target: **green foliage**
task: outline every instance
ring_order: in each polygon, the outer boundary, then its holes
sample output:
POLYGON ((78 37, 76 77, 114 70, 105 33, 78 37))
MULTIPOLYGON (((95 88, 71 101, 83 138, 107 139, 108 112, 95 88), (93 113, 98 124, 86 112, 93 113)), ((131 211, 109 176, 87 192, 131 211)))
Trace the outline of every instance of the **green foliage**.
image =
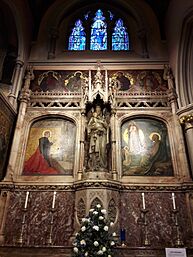
POLYGON ((100 204, 97 204, 95 208, 90 210, 88 215, 87 217, 82 219, 81 229, 80 229, 79 233, 76 234, 76 237, 74 242, 73 255, 75 257, 94 257, 98 256, 107 257, 111 257, 112 255, 112 249, 115 244, 115 240, 116 233, 112 233, 110 232, 110 228, 113 224, 114 223, 108 224, 108 223, 105 217, 106 211, 105 209, 102 209, 100 204))

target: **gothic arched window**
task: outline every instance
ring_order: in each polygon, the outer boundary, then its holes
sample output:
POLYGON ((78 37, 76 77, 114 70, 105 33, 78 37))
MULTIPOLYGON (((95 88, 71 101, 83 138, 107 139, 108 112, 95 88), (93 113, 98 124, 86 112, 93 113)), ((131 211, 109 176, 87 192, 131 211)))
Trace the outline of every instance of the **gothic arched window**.
POLYGON ((107 24, 104 22, 105 18, 103 15, 103 12, 99 9, 96 13, 96 15, 94 19, 94 22, 91 27, 91 33, 90 46, 90 50, 107 50, 107 24))
POLYGON ((83 25, 82 24, 81 20, 77 20, 75 23, 75 25, 69 38, 69 45, 68 49, 71 50, 85 50, 86 40, 86 36, 83 25))
POLYGON ((130 46, 129 37, 126 26, 124 26, 123 20, 119 18, 115 17, 115 15, 110 11, 103 11, 99 9, 94 13, 90 11, 83 16, 82 20, 77 20, 70 34, 69 39, 68 50, 105 50, 122 51, 126 51, 130 50, 130 46))
POLYGON ((112 35, 112 50, 129 50, 129 39, 128 34, 125 27, 124 28, 122 19, 118 19, 116 22, 114 29, 114 31, 112 35))

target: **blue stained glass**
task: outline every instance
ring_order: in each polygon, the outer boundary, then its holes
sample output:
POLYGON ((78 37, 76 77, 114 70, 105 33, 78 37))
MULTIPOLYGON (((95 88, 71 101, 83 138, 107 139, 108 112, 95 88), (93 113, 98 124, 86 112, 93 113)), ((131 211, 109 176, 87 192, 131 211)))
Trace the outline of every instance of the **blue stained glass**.
POLYGON ((84 28, 82 24, 81 20, 77 20, 75 23, 75 25, 69 38, 69 43, 68 50, 85 50, 86 42, 86 35, 84 31, 84 28))
POLYGON ((107 24, 104 22, 105 18, 103 15, 103 12, 99 9, 96 13, 96 15, 94 19, 94 22, 91 27, 91 31, 90 48, 92 50, 107 50, 107 24))
POLYGON ((120 19, 119 18, 116 22, 114 29, 114 31, 112 35, 112 50, 129 50, 129 39, 128 34, 125 27, 123 25, 123 21, 120 19))

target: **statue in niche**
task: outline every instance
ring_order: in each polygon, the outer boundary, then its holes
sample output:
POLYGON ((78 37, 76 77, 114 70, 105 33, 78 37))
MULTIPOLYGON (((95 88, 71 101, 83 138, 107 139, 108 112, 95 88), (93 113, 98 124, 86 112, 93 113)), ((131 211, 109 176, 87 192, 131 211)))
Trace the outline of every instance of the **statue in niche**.
POLYGON ((106 108, 102 109, 100 105, 96 105, 95 110, 93 110, 92 108, 90 117, 88 121, 87 130, 88 144, 88 158, 87 156, 88 162, 88 169, 94 171, 107 171, 108 164, 107 161, 107 150, 109 142, 109 127, 108 114, 106 108))
POLYGON ((169 90, 174 89, 174 78, 172 72, 172 71, 169 65, 164 65, 164 69, 163 78, 164 80, 168 81, 168 88, 171 89, 169 90))

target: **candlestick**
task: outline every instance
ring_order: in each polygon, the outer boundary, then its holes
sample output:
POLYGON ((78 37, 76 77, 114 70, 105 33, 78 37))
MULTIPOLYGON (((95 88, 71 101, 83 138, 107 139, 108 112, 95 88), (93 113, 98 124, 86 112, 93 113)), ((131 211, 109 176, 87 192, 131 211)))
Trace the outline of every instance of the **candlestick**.
POLYGON ((143 209, 145 209, 145 200, 144 193, 142 193, 142 201, 143 209))
POLYGON ((174 192, 173 194, 172 192, 172 199, 173 205, 173 209, 176 210, 175 196, 174 192))
POLYGON ((56 191, 54 191, 52 204, 52 208, 53 210, 55 206, 56 192, 56 191))
POLYGON ((29 195, 29 191, 27 191, 26 194, 25 202, 24 209, 28 208, 27 207, 28 199, 29 195))

